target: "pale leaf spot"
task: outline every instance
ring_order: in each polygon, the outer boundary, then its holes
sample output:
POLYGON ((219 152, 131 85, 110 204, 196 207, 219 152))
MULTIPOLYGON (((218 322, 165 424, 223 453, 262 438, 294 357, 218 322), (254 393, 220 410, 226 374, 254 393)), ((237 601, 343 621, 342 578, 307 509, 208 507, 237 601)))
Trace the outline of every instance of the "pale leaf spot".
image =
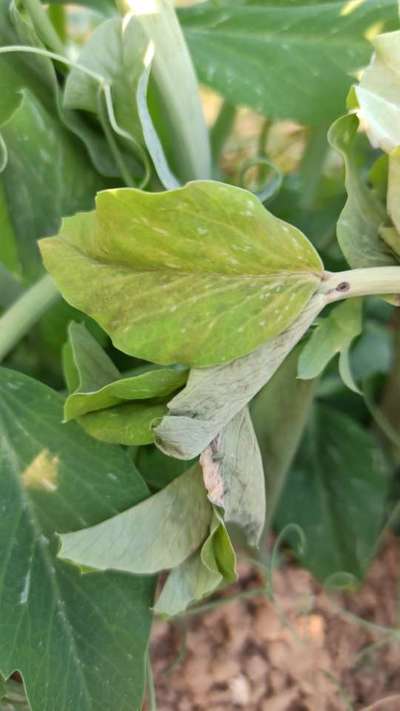
POLYGON ((51 455, 48 449, 43 449, 33 460, 30 465, 26 468, 22 474, 22 483, 25 488, 43 489, 49 492, 54 492, 57 488, 57 478, 59 458, 51 455))
POLYGON ((20 595, 19 601, 21 605, 23 605, 27 603, 29 595, 30 590, 31 578, 31 570, 29 569, 26 575, 24 580, 24 584, 20 595))
POLYGON ((203 473, 203 479, 210 502, 217 506, 224 507, 224 486, 221 471, 220 461, 214 459, 215 452, 213 446, 211 445, 205 449, 200 456, 200 463, 203 473))

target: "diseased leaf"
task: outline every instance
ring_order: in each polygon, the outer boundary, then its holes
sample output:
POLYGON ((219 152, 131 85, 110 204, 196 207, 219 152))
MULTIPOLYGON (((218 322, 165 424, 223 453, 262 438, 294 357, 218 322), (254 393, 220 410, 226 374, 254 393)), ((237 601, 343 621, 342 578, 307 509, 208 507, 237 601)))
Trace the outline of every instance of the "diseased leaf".
POLYGON ((169 413, 155 429, 156 443, 161 450, 170 456, 185 459, 190 459, 200 454, 232 419, 270 379, 289 353, 304 334, 327 302, 323 294, 316 294, 292 326, 283 333, 260 347, 249 355, 236 360, 229 364, 211 368, 191 370, 187 384, 183 390, 168 403, 169 413))
POLYGON ((362 325, 362 300, 353 298, 336 305, 327 317, 320 320, 300 354, 298 365, 298 377, 302 379, 313 379, 319 376, 333 357, 338 353, 342 354, 347 351, 354 339, 361 333, 362 325))
POLYGON ((302 345, 298 345, 289 355, 251 402, 250 411, 260 449, 265 475, 265 481, 267 501, 267 524, 269 528, 272 524, 289 469, 298 448, 309 415, 315 392, 315 382, 298 380, 297 376, 298 360, 302 345))
POLYGON ((202 543, 207 534, 212 512, 211 506, 207 499, 199 468, 194 466, 176 479, 165 488, 140 504, 104 521, 97 525, 77 532, 61 535, 62 547, 58 555, 82 566, 100 570, 121 570, 138 574, 151 573, 176 567, 189 557, 202 543))
POLYGON ((232 582, 236 577, 235 568, 236 564, 235 555, 233 548, 221 517, 214 511, 213 517, 211 522, 209 535, 200 549, 193 554, 179 566, 171 571, 154 608, 155 612, 163 616, 170 617, 183 613, 192 603, 199 601, 216 590, 224 582, 232 582))
POLYGON ((182 367, 172 367, 168 368, 150 365, 136 368, 129 376, 122 376, 100 345, 83 324, 71 323, 69 327, 69 343, 72 351, 68 369, 72 393, 67 397, 64 408, 65 420, 79 417, 88 413, 113 407, 120 404, 124 404, 128 401, 145 400, 166 397, 183 385, 187 378, 187 370, 182 367), (74 373, 70 372, 73 367, 74 373))
POLYGON ((112 338, 116 347, 125 352, 161 364, 181 363, 202 366, 228 361, 250 352, 266 340, 279 334, 295 321, 318 287, 323 269, 320 258, 302 233, 268 213, 253 195, 241 189, 210 181, 198 181, 173 191, 151 194, 132 189, 104 191, 98 195, 96 212, 78 215, 65 221, 60 236, 40 242, 45 264, 67 301, 92 316, 112 338))
POLYGON ((62 398, 45 386, 19 373, 1 368, 0 373, 0 493, 1 509, 0 532, 0 672, 5 678, 18 669, 23 677, 32 711, 92 711, 96 707, 113 708, 118 688, 118 710, 130 711, 141 706, 144 683, 145 663, 151 619, 150 611, 153 595, 152 579, 109 572, 82 576, 76 568, 57 560, 54 531, 74 530, 95 524, 144 499, 148 494, 146 486, 123 449, 94 442, 74 423, 62 424, 62 398))
POLYGON ((352 268, 356 268, 393 265, 397 263, 391 251, 385 244, 380 235, 380 228, 387 222, 386 210, 374 193, 366 185, 360 172, 357 157, 357 138, 358 120, 354 113, 340 118, 334 123, 329 132, 329 139, 331 144, 342 156, 345 162, 346 176, 345 180, 348 197, 346 204, 340 216, 337 227, 337 237, 343 253, 352 268))
POLYGON ((305 551, 300 562, 322 581, 339 572, 349 573, 361 579, 374 553, 382 527, 387 493, 388 473, 379 450, 371 434, 364 430, 348 416, 320 405, 315 413, 290 473, 278 512, 277 521, 279 529, 283 529, 287 524, 295 522, 303 529, 306 540, 305 551))
POLYGON ((224 509, 224 519, 226 523, 235 523, 245 532, 249 544, 254 546, 258 544, 265 523, 265 489, 263 465, 258 444, 247 406, 236 415, 203 452, 200 458, 205 485, 211 502, 224 509))
POLYGON ((397 7, 395 0, 375 0, 371 2, 359 2, 350 7, 348 0, 338 0, 330 2, 290 2, 274 1, 214 3, 210 0, 180 11, 180 17, 200 80, 215 89, 233 104, 245 104, 273 119, 294 119, 306 124, 319 125, 332 120, 342 112, 353 75, 370 60, 371 49, 366 36, 377 23, 387 31, 398 27, 397 7))
POLYGON ((400 114, 400 31, 377 35, 372 41, 375 51, 371 62, 363 74, 359 85, 355 87, 355 91, 359 105, 359 113, 369 138, 373 146, 381 148, 388 153, 400 146, 400 130, 399 126, 400 114))

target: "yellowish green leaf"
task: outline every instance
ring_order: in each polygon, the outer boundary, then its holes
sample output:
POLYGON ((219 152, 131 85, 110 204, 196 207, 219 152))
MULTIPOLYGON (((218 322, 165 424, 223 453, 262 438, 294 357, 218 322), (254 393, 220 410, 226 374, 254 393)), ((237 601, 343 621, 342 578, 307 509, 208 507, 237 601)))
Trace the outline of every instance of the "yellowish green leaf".
POLYGON ((320 283, 323 266, 317 253, 301 232, 271 215, 253 195, 241 189, 210 181, 198 181, 168 192, 152 194, 133 189, 108 190, 98 194, 96 212, 83 214, 65 220, 59 236, 40 241, 44 261, 66 300, 95 319, 111 337, 116 347, 125 352, 161 364, 182 363, 201 367, 229 361, 251 352, 266 340, 283 332, 301 313, 320 283))

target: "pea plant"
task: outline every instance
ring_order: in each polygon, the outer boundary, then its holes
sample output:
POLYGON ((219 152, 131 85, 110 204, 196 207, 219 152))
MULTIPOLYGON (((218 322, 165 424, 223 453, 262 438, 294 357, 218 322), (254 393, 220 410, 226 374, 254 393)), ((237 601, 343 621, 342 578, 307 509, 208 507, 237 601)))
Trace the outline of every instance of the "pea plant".
POLYGON ((358 588, 387 528, 396 530, 399 501, 400 293, 400 33, 395 0, 207 0, 176 9, 170 0, 80 0, 81 6, 35 0, 2 0, 0 7, 0 392, 0 708, 26 707, 35 711, 140 710, 148 687, 148 708, 155 708, 148 651, 152 618, 180 616, 237 579, 237 557, 245 553, 268 571, 274 534, 320 582, 358 588), (258 139, 241 146, 239 123, 243 105, 252 109, 258 139), (219 111, 208 127, 204 118, 198 83, 218 96, 219 111))

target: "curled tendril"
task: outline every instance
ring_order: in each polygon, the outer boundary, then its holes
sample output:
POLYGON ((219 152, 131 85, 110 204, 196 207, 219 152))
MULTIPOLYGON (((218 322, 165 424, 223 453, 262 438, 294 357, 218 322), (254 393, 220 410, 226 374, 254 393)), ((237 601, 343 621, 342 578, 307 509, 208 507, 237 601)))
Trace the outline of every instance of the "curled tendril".
POLYGON ((255 194, 261 202, 265 202, 270 199, 278 193, 281 187, 283 179, 283 175, 279 168, 265 157, 261 156, 256 156, 245 161, 241 164, 238 175, 238 184, 242 187, 249 190, 255 194), (255 169, 260 174, 262 168, 264 174, 266 173, 265 177, 261 179, 259 184, 252 186, 250 182, 246 176, 255 169))
POLYGON ((301 556, 305 554, 306 548, 306 537, 302 528, 297 523, 289 523, 281 530, 277 537, 272 550, 267 569, 267 579, 269 584, 268 586, 273 597, 272 589, 273 591, 273 572, 278 562, 278 557, 280 548, 285 539, 287 539, 289 534, 294 533, 297 538, 297 545, 294 546, 295 555, 301 556))

